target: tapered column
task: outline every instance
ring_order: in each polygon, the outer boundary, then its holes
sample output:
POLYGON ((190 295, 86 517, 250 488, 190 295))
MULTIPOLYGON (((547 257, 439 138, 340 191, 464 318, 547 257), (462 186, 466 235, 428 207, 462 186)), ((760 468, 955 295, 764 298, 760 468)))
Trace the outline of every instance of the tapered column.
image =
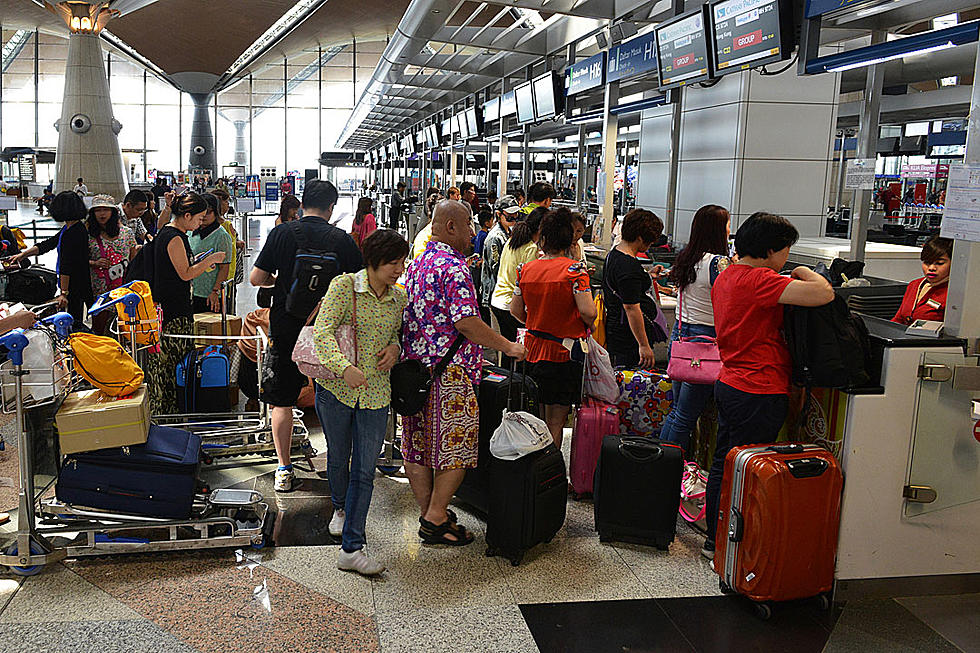
POLYGON ((214 139, 212 130, 210 105, 213 94, 190 94, 195 106, 190 142, 189 163, 189 169, 205 169, 211 172, 212 178, 216 178, 216 159, 214 149, 214 139))

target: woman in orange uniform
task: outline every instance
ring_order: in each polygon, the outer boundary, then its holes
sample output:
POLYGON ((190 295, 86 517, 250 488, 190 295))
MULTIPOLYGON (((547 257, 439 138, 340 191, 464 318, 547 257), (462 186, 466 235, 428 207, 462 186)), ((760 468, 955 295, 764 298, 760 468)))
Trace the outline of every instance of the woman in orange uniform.
POLYGON ((953 244, 953 239, 933 236, 924 244, 920 255, 924 277, 910 282, 905 293, 900 308, 891 321, 907 325, 917 320, 944 321, 953 244))

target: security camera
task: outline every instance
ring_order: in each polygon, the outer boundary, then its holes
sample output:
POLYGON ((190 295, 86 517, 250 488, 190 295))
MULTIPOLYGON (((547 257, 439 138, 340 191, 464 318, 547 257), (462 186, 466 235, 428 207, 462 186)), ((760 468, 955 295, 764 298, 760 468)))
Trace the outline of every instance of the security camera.
POLYGON ((193 147, 193 152, 197 155, 199 156, 204 155, 206 151, 204 147, 200 145, 193 147))
POLYGON ((92 125, 91 120, 87 115, 79 113, 72 116, 70 120, 70 125, 73 132, 80 134, 88 132, 92 125))

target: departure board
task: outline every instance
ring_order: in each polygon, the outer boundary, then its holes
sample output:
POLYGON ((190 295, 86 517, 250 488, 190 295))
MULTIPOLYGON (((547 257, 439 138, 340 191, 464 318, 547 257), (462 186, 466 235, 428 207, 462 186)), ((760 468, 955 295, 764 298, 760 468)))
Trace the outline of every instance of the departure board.
POLYGON ((702 8, 693 12, 687 13, 662 23, 655 30, 659 63, 660 89, 667 89, 706 80, 711 77, 711 69, 706 27, 706 11, 702 8))
POLYGON ((526 82, 515 88, 515 96, 516 102, 518 123, 535 122, 535 111, 533 91, 531 82, 526 82))
POLYGON ((787 7, 782 0, 721 0, 710 5, 714 43, 715 68, 718 75, 734 72, 790 58, 792 41, 786 42, 791 35, 785 19, 791 18, 791 7, 787 7))

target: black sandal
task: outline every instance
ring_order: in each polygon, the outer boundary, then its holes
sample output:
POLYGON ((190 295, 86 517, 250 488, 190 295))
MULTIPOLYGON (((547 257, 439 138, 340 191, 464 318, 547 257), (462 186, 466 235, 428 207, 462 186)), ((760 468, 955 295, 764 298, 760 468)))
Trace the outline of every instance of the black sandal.
POLYGON ((474 540, 474 535, 448 518, 443 524, 436 525, 420 517, 420 524, 419 535, 425 544, 442 544, 450 546, 462 546, 467 545, 474 540), (447 534, 453 535, 456 539, 447 538, 447 534))

